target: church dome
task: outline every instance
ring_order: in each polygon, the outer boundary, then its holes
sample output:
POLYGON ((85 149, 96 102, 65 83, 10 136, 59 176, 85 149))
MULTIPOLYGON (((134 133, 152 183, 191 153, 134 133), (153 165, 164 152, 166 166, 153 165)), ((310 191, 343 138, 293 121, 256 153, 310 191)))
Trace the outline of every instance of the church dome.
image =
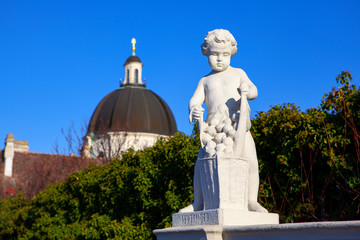
POLYGON ((138 132, 153 133, 161 135, 174 135, 177 130, 175 119, 169 107, 163 99, 153 92, 144 86, 138 86, 124 85, 124 86, 110 93, 102 99, 96 108, 91 118, 88 128, 88 134, 93 133, 95 134, 107 132, 117 132, 121 131, 128 132, 138 132))
POLYGON ((145 82, 142 77, 142 63, 139 57, 135 56, 135 45, 136 41, 134 37, 131 42, 133 45, 132 49, 133 53, 126 61, 124 65, 125 71, 125 76, 124 80, 120 80, 120 88, 111 92, 102 99, 96 108, 90 120, 87 133, 84 139, 84 144, 82 152, 82 156, 97 157, 108 157, 119 156, 122 152, 132 148, 136 151, 144 149, 148 147, 154 146, 160 136, 173 136, 177 131, 176 123, 173 115, 169 107, 164 100, 145 86, 145 82))

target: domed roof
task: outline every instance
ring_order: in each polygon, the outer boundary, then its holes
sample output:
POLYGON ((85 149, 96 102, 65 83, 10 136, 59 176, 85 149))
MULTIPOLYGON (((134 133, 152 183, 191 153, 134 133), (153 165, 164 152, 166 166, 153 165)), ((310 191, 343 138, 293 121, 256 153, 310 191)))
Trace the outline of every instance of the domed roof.
POLYGON ((96 108, 91 118, 88 128, 88 135, 92 132, 96 134, 98 133, 112 131, 145 132, 166 135, 174 135, 177 130, 175 119, 168 105, 156 94, 150 90, 144 87, 129 86, 125 86, 110 93, 102 99, 96 108))
POLYGON ((133 62, 137 62, 142 63, 139 57, 134 55, 133 55, 129 57, 128 57, 124 65, 124 66, 129 63, 133 62))

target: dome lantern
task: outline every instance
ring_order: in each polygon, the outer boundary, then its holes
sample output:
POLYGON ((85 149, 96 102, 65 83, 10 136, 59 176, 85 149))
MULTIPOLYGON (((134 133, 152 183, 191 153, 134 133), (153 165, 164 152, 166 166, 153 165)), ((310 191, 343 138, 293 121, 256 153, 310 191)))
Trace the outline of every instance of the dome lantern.
POLYGON ((145 85, 142 80, 142 67, 143 65, 140 59, 135 53, 135 48, 136 40, 134 37, 131 41, 132 45, 132 54, 126 61, 124 65, 125 69, 125 76, 123 84, 121 86, 133 85, 134 86, 145 86, 145 85))

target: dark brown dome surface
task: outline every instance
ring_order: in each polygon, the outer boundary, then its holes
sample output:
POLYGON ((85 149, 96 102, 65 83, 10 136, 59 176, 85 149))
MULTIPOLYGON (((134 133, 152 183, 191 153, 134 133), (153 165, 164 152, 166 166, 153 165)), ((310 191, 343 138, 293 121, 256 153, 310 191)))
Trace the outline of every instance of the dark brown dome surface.
POLYGON ((91 118, 88 128, 88 135, 92 132, 95 134, 104 132, 113 131, 144 132, 166 135, 174 135, 177 130, 175 119, 168 105, 156 94, 150 90, 144 87, 126 86, 112 92, 103 98, 96 108, 91 118))
POLYGON ((128 57, 124 65, 125 65, 132 62, 137 62, 142 63, 139 57, 137 56, 131 56, 129 57, 128 57))

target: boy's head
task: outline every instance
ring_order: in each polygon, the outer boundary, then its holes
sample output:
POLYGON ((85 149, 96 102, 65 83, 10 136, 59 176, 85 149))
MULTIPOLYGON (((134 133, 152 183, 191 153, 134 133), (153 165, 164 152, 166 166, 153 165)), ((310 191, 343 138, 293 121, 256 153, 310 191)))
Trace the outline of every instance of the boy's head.
POLYGON ((230 60, 232 56, 236 54, 237 50, 237 43, 233 36, 229 31, 222 29, 216 29, 208 33, 204 40, 204 42, 201 46, 202 52, 205 56, 208 56, 209 64, 212 69, 216 71, 223 71, 227 69, 230 64, 230 60))
POLYGON ((210 48, 214 45, 227 45, 230 49, 231 53, 231 57, 236 54, 237 50, 237 43, 235 39, 231 33, 227 30, 221 29, 215 29, 215 30, 208 32, 206 37, 204 38, 204 42, 201 46, 202 50, 202 52, 205 56, 209 56, 209 48, 210 48))

